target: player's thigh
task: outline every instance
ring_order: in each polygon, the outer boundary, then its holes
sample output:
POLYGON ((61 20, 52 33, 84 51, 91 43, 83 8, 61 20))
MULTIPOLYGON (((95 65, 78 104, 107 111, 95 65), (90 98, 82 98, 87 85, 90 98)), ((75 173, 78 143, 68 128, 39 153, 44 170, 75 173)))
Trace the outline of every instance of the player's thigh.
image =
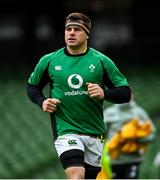
POLYGON ((64 136, 57 137, 59 138, 55 141, 55 147, 61 162, 64 169, 67 169, 68 167, 77 166, 83 167, 84 165, 84 146, 80 139, 77 136, 73 135, 64 135, 64 136))

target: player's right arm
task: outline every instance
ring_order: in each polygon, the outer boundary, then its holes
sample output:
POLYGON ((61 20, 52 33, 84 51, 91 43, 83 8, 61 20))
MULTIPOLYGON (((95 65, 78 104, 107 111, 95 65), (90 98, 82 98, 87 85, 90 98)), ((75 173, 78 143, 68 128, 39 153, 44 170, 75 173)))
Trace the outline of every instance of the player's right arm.
MULTIPOLYGON (((26 88, 27 94, 29 98, 32 102, 36 104, 42 108, 43 103, 47 98, 44 96, 43 91, 44 87, 46 86, 49 81, 48 67, 49 67, 50 60, 48 56, 47 55, 43 57, 42 57, 34 69, 34 70, 31 74, 28 80, 26 88)), ((44 111, 47 111, 47 109, 45 105, 44 111)))

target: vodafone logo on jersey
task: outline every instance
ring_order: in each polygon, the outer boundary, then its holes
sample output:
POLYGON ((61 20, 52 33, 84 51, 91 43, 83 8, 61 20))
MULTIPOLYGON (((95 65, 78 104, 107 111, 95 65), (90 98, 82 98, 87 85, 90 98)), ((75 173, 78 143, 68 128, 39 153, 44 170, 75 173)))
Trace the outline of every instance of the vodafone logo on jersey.
POLYGON ((73 74, 69 76, 67 80, 68 85, 73 89, 70 91, 64 92, 65 96, 77 96, 88 95, 88 91, 82 90, 78 90, 83 84, 83 78, 78 74, 73 74))
POLYGON ((77 89, 81 87, 83 83, 83 79, 80 75, 76 74, 73 74, 69 76, 67 81, 69 86, 74 89, 77 89))

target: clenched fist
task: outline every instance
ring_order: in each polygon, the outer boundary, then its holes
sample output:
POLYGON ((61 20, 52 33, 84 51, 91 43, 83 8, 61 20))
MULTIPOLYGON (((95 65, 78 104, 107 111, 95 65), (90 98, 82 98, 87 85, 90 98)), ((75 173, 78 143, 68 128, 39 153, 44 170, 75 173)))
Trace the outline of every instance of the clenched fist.
POLYGON ((55 111, 56 111, 57 104, 58 104, 61 102, 57 99, 53 98, 49 98, 45 100, 44 100, 42 104, 42 108, 44 112, 53 113, 55 111))
POLYGON ((104 99, 104 92, 102 88, 97 84, 93 83, 86 83, 87 87, 88 87, 88 91, 91 98, 96 97, 94 98, 100 99, 104 99))

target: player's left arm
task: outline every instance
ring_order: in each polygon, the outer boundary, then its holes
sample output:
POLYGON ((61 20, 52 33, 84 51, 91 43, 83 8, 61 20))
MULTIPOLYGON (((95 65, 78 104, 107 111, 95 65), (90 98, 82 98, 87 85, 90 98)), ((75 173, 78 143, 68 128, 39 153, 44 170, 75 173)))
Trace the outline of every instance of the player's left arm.
POLYGON ((112 89, 105 88, 104 91, 104 99, 112 103, 120 104, 123 103, 128 103, 131 99, 131 90, 129 86, 121 86, 119 87, 115 87, 112 89))
POLYGON ((128 82, 127 81, 126 77, 121 73, 115 64, 111 59, 107 58, 106 58, 102 61, 103 75, 103 83, 104 99, 112 103, 120 104, 123 103, 127 103, 131 100, 132 92, 128 82))
POLYGON ((98 84, 92 83, 87 83, 88 91, 91 98, 93 98, 93 97, 101 100, 102 99, 106 99, 111 102, 118 103, 122 103, 129 102, 131 97, 130 98, 131 94, 131 91, 129 86, 123 86, 112 89, 102 89, 98 84))

